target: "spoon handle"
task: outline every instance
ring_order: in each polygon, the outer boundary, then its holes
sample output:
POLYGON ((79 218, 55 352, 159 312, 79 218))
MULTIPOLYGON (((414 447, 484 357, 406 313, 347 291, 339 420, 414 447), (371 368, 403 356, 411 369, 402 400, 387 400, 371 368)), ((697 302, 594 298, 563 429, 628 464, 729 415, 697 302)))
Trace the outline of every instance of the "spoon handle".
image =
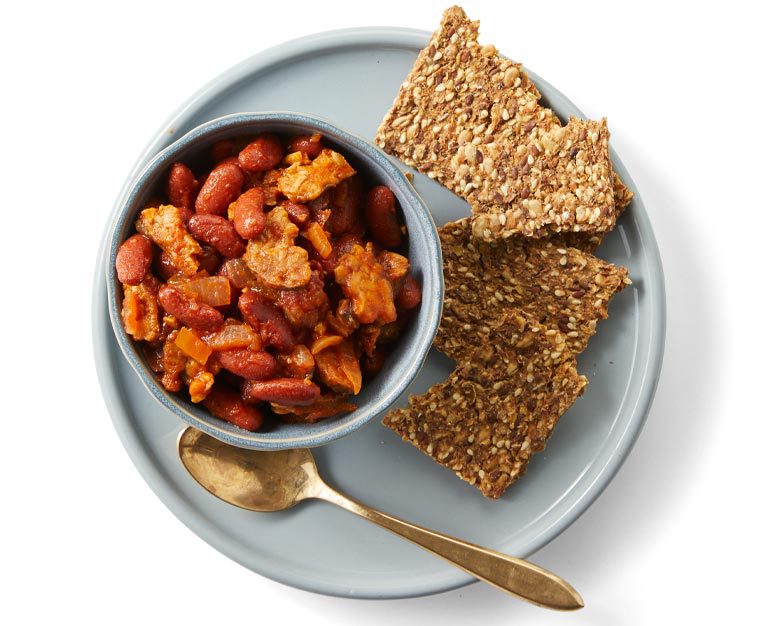
POLYGON ((404 538, 451 563, 475 577, 530 603, 557 610, 575 610, 584 606, 581 596, 570 584, 554 574, 529 562, 472 544, 404 521, 371 508, 349 498, 325 485, 315 496, 338 505, 404 538))

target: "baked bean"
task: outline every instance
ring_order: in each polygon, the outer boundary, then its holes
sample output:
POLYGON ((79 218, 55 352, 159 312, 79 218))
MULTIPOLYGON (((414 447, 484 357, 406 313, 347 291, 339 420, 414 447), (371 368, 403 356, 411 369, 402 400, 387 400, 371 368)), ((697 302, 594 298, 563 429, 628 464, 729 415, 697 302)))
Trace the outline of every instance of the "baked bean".
POLYGON ((228 139, 226 140, 221 140, 212 145, 210 152, 211 161, 214 163, 219 163, 232 157, 237 156, 237 149, 233 140, 228 139))
POLYGON ((286 210, 290 220, 295 224, 299 226, 306 224, 310 217, 310 211, 306 205, 289 201, 282 204, 283 208, 286 210))
POLYGON ((204 245, 201 252, 198 256, 199 264, 200 268, 206 271, 210 275, 215 275, 218 271, 222 263, 222 258, 214 248, 210 246, 204 245))
POLYGON ((158 297, 160 304, 167 313, 175 317, 184 324, 196 330, 207 331, 214 331, 224 323, 224 318, 222 314, 211 306, 197 302, 175 287, 168 285, 164 285, 159 289, 158 297))
POLYGON ((235 258, 243 255, 245 251, 245 244, 238 234, 232 222, 219 215, 211 214, 196 214, 189 220, 188 229, 193 236, 199 241, 210 245, 226 258, 235 258))
POLYGON ((255 431, 262 425, 263 415, 256 407, 246 404, 237 393, 214 388, 203 401, 204 405, 214 416, 229 422, 240 428, 251 431, 255 431))
POLYGON ((323 148, 320 134, 314 134, 312 135, 305 135, 295 136, 290 142, 288 146, 288 153, 303 152, 311 159, 317 158, 323 148))
POLYGON ((274 347, 281 352, 287 352, 297 344, 290 326, 282 312, 271 302, 253 290, 243 292, 239 299, 238 306, 245 321, 251 325, 255 330, 259 330, 263 343, 274 347))
POLYGON ((215 167, 208 176, 203 184, 195 202, 196 213, 221 215, 226 213, 228 207, 240 194, 244 180, 244 174, 238 165, 230 160, 226 160, 215 167))
POLYGON ((232 217, 234 226, 237 233, 245 239, 251 239, 257 237, 264 229, 266 222, 266 218, 263 211, 265 203, 264 194, 260 187, 255 187, 248 190, 239 196, 237 200, 232 204, 232 217))
POLYGON ((194 207, 195 197, 199 184, 190 168, 181 163, 174 163, 170 169, 167 182, 167 195, 170 203, 180 209, 185 209, 190 210, 194 207))
POLYGON ((272 380, 262 381, 244 381, 242 388, 242 396, 246 402, 266 401, 289 406, 305 406, 313 404, 320 396, 320 388, 315 384, 305 379, 291 378, 277 378, 272 380))
POLYGON ((365 217, 367 226, 370 233, 379 244, 386 248, 396 248, 401 242, 401 229, 397 218, 394 195, 387 187, 379 185, 374 187, 368 192, 365 205, 365 217))
POLYGON ((137 285, 141 283, 151 266, 153 251, 150 239, 140 234, 136 234, 125 240, 118 250, 116 258, 116 267, 118 279, 121 283, 132 285, 137 285))
POLYGON ((400 289, 396 295, 395 300, 396 304, 400 309, 411 310, 420 304, 421 300, 422 291, 420 283, 411 275, 406 275, 400 289))
POLYGON ((336 236, 361 230, 359 219, 359 212, 362 200, 362 183, 359 176, 354 176, 341 182, 331 191, 330 202, 332 209, 328 221, 325 226, 332 236, 336 236))
POLYGON ((266 134, 259 137, 254 141, 247 145, 238 155, 238 162, 243 171, 250 172, 265 171, 273 169, 280 163, 283 158, 283 149, 279 140, 276 136, 270 134, 266 134))
POLYGON ((262 380, 271 378, 275 374, 277 365, 274 357, 268 353, 263 351, 256 351, 245 348, 238 348, 218 352, 217 357, 223 368, 245 379, 254 380, 262 380))

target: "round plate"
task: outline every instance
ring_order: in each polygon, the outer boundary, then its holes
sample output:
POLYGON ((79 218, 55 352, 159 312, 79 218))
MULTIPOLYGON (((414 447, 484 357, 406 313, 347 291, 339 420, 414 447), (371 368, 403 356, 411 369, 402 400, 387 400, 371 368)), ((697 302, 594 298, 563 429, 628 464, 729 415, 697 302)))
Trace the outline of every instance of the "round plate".
MULTIPOLYGON (((609 316, 579 360, 579 369, 591 380, 585 395, 564 415, 544 451, 534 457, 527 472, 499 501, 491 501, 375 421, 345 438, 315 451, 321 474, 342 491, 390 514, 512 555, 526 556, 545 545, 579 516, 599 494, 619 468, 643 425, 658 380, 664 341, 665 313, 663 276, 657 246, 639 194, 599 251, 603 258, 628 267, 634 284, 614 297, 609 316)), ((110 414, 129 455, 152 488, 181 521, 218 550, 252 570, 287 584, 321 593, 360 598, 397 598, 440 592, 469 583, 474 579, 414 546, 330 504, 313 501, 282 513, 258 514, 228 505, 203 490, 186 472, 177 458, 176 443, 183 424, 148 393, 123 357, 112 334, 107 309, 103 245, 97 265, 93 301, 93 337, 98 375, 110 414)), ((232 68, 191 98, 157 135, 140 158, 130 178, 158 151, 198 124, 227 113, 279 109, 313 113, 363 137, 372 137, 429 34, 415 30, 366 28, 323 33, 272 48, 232 68)), ((439 225, 469 214, 468 204, 419 173, 414 181, 439 225)), ((409 392, 418 394, 450 373, 451 362, 433 350, 409 392)), ((581 112, 553 87, 531 74, 547 103, 562 117, 581 112)), ((635 192, 632 180, 616 157, 615 169, 635 192)))

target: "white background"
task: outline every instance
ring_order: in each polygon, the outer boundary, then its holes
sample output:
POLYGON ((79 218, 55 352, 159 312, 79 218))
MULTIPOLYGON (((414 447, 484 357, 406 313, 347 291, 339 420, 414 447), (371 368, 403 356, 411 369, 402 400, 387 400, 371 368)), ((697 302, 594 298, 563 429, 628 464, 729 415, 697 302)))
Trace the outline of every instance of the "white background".
POLYGON ((481 584, 431 598, 383 602, 341 600, 301 592, 261 578, 220 555, 183 526, 152 493, 128 459, 109 420, 93 370, 89 315, 92 272, 103 224, 128 171, 152 134, 188 95, 227 67, 269 46, 316 31, 349 26, 388 25, 434 29, 444 4, 415 2, 157 2, 13 3, 4 7, 2 20, 1 253, 6 274, 1 289, 2 340, 2 478, 0 620, 6 624, 265 623, 364 624, 605 624, 760 623, 767 601, 769 423, 767 306, 770 155, 768 126, 767 21, 750 4, 720 3, 716 9, 674 3, 464 2, 470 16, 482 19, 482 36, 553 83, 591 117, 608 115, 613 142, 642 193, 660 243, 668 291, 668 341, 659 390, 645 430, 617 478, 583 517, 532 559, 571 580, 588 604, 579 614, 557 614, 525 605, 481 584))

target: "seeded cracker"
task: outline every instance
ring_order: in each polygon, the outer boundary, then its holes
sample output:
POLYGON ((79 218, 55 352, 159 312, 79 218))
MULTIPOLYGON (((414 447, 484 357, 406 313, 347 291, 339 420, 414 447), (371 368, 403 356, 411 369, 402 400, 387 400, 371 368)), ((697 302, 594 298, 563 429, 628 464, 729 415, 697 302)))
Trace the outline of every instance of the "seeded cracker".
POLYGON ((430 388, 426 394, 410 397, 408 408, 392 411, 383 419, 385 424, 441 464, 453 470, 462 479, 478 487, 486 497, 498 498, 525 470, 532 453, 541 450, 559 418, 583 391, 588 381, 576 372, 576 361, 560 333, 546 334, 543 328, 520 313, 510 312, 499 318, 498 326, 489 330, 488 341, 468 351, 447 380, 430 388))
POLYGON ((540 95, 521 65, 499 57, 493 45, 478 45, 478 22, 471 22, 458 6, 446 10, 440 26, 420 55, 376 135, 376 144, 464 197, 472 205, 474 235, 487 240, 507 237, 515 233, 538 237, 561 232, 603 233, 613 228, 619 207, 630 200, 628 189, 612 173, 608 147, 609 134, 605 120, 598 122, 571 118, 565 127, 551 110, 539 105, 540 95))
POLYGON ((445 295, 441 324, 435 342, 437 348, 452 358, 458 359, 469 346, 485 342, 488 330, 505 310, 516 307, 543 325, 546 333, 562 332, 569 349, 576 355, 584 350, 600 319, 607 319, 609 299, 629 282, 626 269, 611 264, 575 248, 561 247, 550 239, 538 239, 516 236, 492 243, 483 242, 472 237, 469 217, 445 225, 439 229, 443 256, 445 295))

